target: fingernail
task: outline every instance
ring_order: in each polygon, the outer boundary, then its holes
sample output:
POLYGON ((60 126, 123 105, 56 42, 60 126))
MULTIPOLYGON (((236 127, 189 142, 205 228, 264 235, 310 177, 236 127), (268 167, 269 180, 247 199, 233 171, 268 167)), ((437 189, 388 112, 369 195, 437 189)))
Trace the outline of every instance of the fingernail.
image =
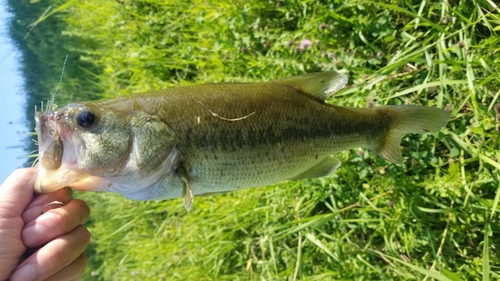
POLYGON ((23 281, 28 281, 35 280, 37 276, 37 274, 36 269, 30 264, 28 264, 23 266, 16 271, 11 275, 11 281, 18 281, 16 280, 23 281))
POLYGON ((38 245, 42 240, 45 236, 45 228, 41 226, 37 223, 35 221, 35 223, 23 229, 22 234, 23 243, 28 247, 33 247, 38 245))

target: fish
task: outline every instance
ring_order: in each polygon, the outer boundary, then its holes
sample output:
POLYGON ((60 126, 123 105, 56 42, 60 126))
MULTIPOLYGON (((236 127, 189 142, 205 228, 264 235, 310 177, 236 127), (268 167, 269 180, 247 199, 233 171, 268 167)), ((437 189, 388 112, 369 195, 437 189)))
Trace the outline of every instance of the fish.
POLYGON ((382 158, 397 164, 404 162, 399 148, 402 137, 407 134, 435 132, 446 125, 451 113, 439 108, 414 105, 390 105, 367 108, 350 108, 330 104, 325 101, 348 83, 348 77, 333 70, 284 78, 265 82, 247 83, 213 83, 179 87, 99 101, 79 102, 69 104, 59 109, 54 107, 35 113, 36 128, 39 150, 38 176, 35 185, 35 193, 45 193, 68 187, 83 191, 103 191, 114 192, 135 200, 161 200, 181 198, 187 211, 192 207, 195 196, 209 195, 274 184, 284 181, 324 177, 333 173, 342 163, 333 154, 353 148, 366 147, 382 158))

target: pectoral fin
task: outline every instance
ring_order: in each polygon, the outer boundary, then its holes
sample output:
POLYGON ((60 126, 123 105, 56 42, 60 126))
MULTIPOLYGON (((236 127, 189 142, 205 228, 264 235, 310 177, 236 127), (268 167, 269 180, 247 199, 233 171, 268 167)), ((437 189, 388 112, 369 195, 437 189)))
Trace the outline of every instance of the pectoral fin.
POLYGON ((313 178, 323 177, 331 174, 341 165, 341 161, 336 158, 332 156, 329 156, 315 166, 289 179, 291 180, 295 180, 313 178))
POLYGON ((192 190, 187 179, 183 177, 181 179, 183 180, 184 184, 183 186, 182 195, 184 206, 186 209, 186 211, 189 211, 192 207, 194 200, 194 195, 192 190))
POLYGON ((313 73, 297 76, 290 77, 272 81, 274 83, 293 87, 302 92, 324 101, 330 96, 339 91, 345 86, 348 80, 347 76, 341 74, 334 71, 328 71, 324 72, 313 73))

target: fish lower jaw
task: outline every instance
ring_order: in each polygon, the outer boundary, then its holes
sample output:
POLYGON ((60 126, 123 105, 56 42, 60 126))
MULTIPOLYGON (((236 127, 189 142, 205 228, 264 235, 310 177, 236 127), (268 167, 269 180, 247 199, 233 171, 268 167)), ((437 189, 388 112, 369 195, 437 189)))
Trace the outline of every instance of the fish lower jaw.
POLYGON ((88 176, 88 174, 82 173, 74 170, 66 169, 51 170, 47 170, 43 168, 39 168, 38 176, 37 177, 34 188, 35 193, 47 193, 55 191, 61 189, 65 187, 70 187, 76 182, 80 181, 88 176))

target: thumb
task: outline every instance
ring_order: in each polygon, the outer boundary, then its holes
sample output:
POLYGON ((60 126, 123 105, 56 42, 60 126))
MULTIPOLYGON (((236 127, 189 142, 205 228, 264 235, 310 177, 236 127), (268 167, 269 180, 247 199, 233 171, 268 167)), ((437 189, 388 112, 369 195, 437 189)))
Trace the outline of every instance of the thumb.
POLYGON ((0 217, 6 218, 19 217, 21 216, 26 206, 31 202, 33 195, 34 184, 37 174, 37 168, 28 168, 15 170, 4 182, 0 187, 0 217))

